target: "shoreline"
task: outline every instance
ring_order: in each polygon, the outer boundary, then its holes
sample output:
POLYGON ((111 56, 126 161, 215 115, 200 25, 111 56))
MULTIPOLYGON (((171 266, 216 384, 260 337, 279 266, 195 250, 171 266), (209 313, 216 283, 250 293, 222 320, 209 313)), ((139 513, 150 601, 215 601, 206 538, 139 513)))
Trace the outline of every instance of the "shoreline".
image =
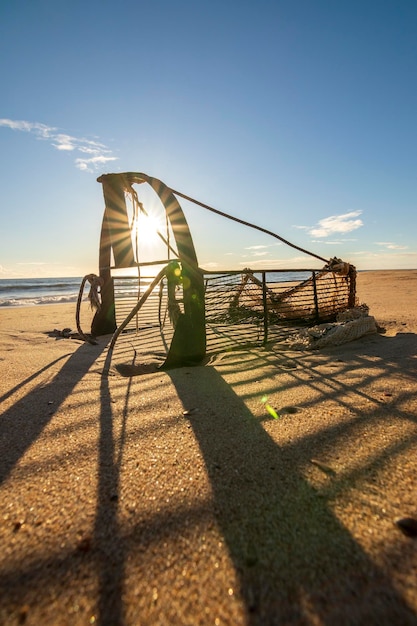
MULTIPOLYGON (((417 268, 412 268, 408 269, 373 269, 357 270, 357 275, 366 274, 375 274, 376 276, 387 273, 388 274, 400 274, 402 273, 409 274, 417 272, 417 268)), ((73 300, 65 302, 58 302, 36 303, 13 305, 0 305, 0 308, 18 308, 22 306, 38 306, 60 304, 70 304, 77 301, 78 295, 78 291, 72 295, 73 300)), ((321 271, 321 267, 316 270, 265 270, 268 273, 278 273, 282 272, 286 273, 297 272, 304 272, 321 271)), ((38 280, 37 278, 19 278, 18 281, 34 281, 38 280)), ((222 269, 217 272, 212 271, 204 273, 208 275, 222 274, 222 269)), ((262 270, 253 269, 252 272, 256 274, 258 273, 262 273, 262 270)), ((74 277, 62 277, 61 280, 70 280, 74 277)), ((243 270, 236 270, 228 273, 241 273, 243 270)), ((53 278, 41 278, 40 280, 56 280, 53 278)), ((298 282, 293 280, 286 280, 284 281, 277 281, 280 282, 298 282)), ((9 279, 2 279, 0 280, 11 281, 15 280, 11 278, 9 279)), ((127 278, 136 279, 135 275, 127 278)), ((80 278, 80 286, 81 284, 82 278, 80 278)), ((87 283, 86 289, 88 289, 88 285, 87 283)))
MULTIPOLYGON (((417 295, 417 269, 415 270, 365 270, 358 272, 356 294, 360 304, 364 303, 370 306, 370 315, 377 317, 382 315, 385 321, 389 321, 389 310, 393 313, 392 318, 403 316, 411 320, 414 314, 409 309, 408 305, 404 306, 397 300, 389 301, 386 294, 386 283, 381 279, 388 278, 396 280, 408 280, 410 285, 409 301, 410 307, 414 307, 413 292, 417 295), (372 285, 373 278, 377 281, 376 286, 372 285)), ((0 306, 0 323, 3 311, 6 318, 10 318, 10 314, 15 311, 18 317, 27 317, 30 311, 39 311, 43 309, 51 311, 56 307, 60 311, 66 310, 65 317, 67 319, 72 308, 75 315, 77 300, 69 302, 56 302, 44 304, 35 304, 12 306, 0 306)), ((83 301, 83 312, 90 310, 87 297, 83 301)), ((394 290, 399 287, 394 281, 393 286, 394 290)))

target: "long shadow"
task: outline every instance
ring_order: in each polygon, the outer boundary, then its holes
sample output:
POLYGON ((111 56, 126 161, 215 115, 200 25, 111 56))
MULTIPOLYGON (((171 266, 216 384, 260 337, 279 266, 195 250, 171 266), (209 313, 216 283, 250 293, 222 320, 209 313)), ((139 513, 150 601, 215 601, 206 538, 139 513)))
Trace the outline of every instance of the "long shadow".
MULTIPOLYGON (((1 415, 0 426, 0 485, 8 477, 13 468, 29 447, 40 435, 59 407, 86 373, 105 347, 104 343, 95 347, 83 343, 68 359, 56 375, 45 385, 39 385, 16 402, 1 415)), ((37 372, 17 386, 9 394, 4 394, 3 399, 20 389, 27 383, 36 378, 39 374, 58 362, 59 358, 37 372)))
MULTIPOLYGON (((0 578, 4 589, 18 588, 24 598, 35 591, 38 585, 52 585, 58 569, 61 575, 69 576, 72 569, 75 573, 80 566, 80 557, 85 553, 85 563, 92 561, 97 574, 99 587, 97 609, 102 626, 123 624, 122 588, 124 580, 125 555, 118 524, 119 477, 125 433, 130 385, 127 390, 119 457, 115 456, 116 445, 113 429, 113 412, 107 376, 102 376, 100 388, 101 396, 98 449, 98 488, 93 540, 84 546, 75 546, 73 550, 42 556, 34 563, 22 563, 20 567, 1 574, 0 578)), ((0 422, 0 480, 4 481, 28 448, 35 442, 60 406, 71 393, 105 348, 105 344, 94 346, 83 344, 69 358, 57 374, 45 385, 39 385, 5 411, 0 422)), ((34 374, 11 391, 16 392, 58 361, 58 359, 34 374)))
MULTIPOLYGON (((190 412, 190 422, 201 449, 213 490, 215 512, 236 570, 249 626, 284 624, 417 624, 417 618, 394 588, 390 581, 367 556, 332 512, 326 493, 316 491, 301 474, 306 458, 306 441, 294 442, 284 448, 277 445, 242 401, 213 367, 196 368, 192 386, 180 370, 172 370, 168 373, 185 408, 210 407, 207 412, 190 412)), ((97 504, 92 552, 87 557, 93 560, 98 576, 98 607, 99 623, 105 626, 124 623, 123 591, 128 543, 124 537, 118 519, 120 488, 120 468, 129 407, 130 381, 127 389, 121 433, 116 439, 113 424, 113 406, 107 376, 101 377, 101 396, 97 504)), ((35 389, 5 412, 0 427, 3 454, 0 458, 0 475, 3 481, 28 447, 41 433, 57 409, 96 359, 102 348, 83 345, 45 387, 35 389), (48 405, 53 388, 54 406, 48 405), (34 417, 33 404, 38 407, 34 417)), ((76 552, 52 557, 51 564, 72 571, 80 555, 76 552)), ((161 515, 146 536, 155 538, 170 532, 169 519, 161 515)), ((325 436, 327 443, 336 445, 339 432, 330 428, 325 436)), ((35 584, 40 573, 29 569, 25 579, 35 584)), ((51 580, 52 569, 44 568, 45 583, 51 580)), ((179 520, 188 516, 193 512, 182 511, 179 520)), ((6 582, 15 581, 11 573, 6 582)))
MULTIPOLYGON (((123 416, 122 440, 120 444, 119 457, 116 456, 116 443, 113 428, 113 413, 108 379, 108 375, 103 375, 101 379, 100 394, 101 405, 100 410, 97 505, 95 519, 94 538, 97 554, 98 596, 97 609, 101 626, 109 626, 120 625, 124 623, 124 615, 122 596, 124 580, 125 560, 125 544, 121 539, 118 517, 120 472, 129 398, 130 382, 127 391, 123 416)), ((111 354, 107 353, 104 371, 109 371, 111 354)))
MULTIPOLYGON (((251 625, 319 623, 328 624, 417 624, 417 617, 396 591, 388 578, 370 559, 333 514, 326 498, 334 496, 334 489, 329 493, 315 490, 304 478, 301 471, 308 454, 306 440, 280 448, 214 368, 199 368, 192 388, 178 369, 168 372, 185 409, 200 405, 213 407, 205 414, 191 412, 191 422, 205 461, 215 497, 215 511, 240 580, 240 591, 247 610, 247 622, 251 625)), ((110 392, 105 375, 101 383, 101 414, 100 418, 98 499, 94 533, 99 583, 98 611, 100 622, 106 626, 124 623, 123 591, 127 547, 118 520, 120 469, 129 405, 130 381, 126 393, 119 452, 117 456, 110 392)), ((336 444, 342 427, 337 426, 320 434, 327 444, 336 444)), ((122 374, 132 376, 144 372, 133 363, 122 374)), ((341 385, 336 385, 330 393, 337 395, 341 385)), ((295 378, 294 385, 306 383, 295 378)))
MULTIPOLYGON (((112 405, 107 376, 102 376, 98 452, 98 485, 97 502, 92 549, 88 546, 87 558, 94 560, 99 584, 98 604, 97 609, 100 616, 100 624, 109 626, 123 623, 122 591, 125 556, 117 520, 119 493, 119 477, 122 451, 116 458, 112 405)), ((57 374, 45 385, 39 385, 5 411, 0 422, 0 481, 4 481, 25 452, 41 434, 59 407, 70 394, 103 350, 106 344, 95 346, 83 344, 69 358, 57 374)), ((18 585, 23 595, 36 588, 39 580, 51 585, 56 568, 60 568, 61 575, 79 567, 80 550, 77 546, 73 551, 43 557, 35 567, 25 563, 13 572, 8 572, 0 576, 5 589, 18 585)), ((56 360, 14 388, 15 392, 58 361, 56 360)), ((127 418, 129 391, 129 384, 124 412, 124 423, 127 418)), ((121 434, 124 440, 125 423, 121 434)), ((124 449, 122 440, 120 449, 124 449)))
MULTIPOLYGON (((355 408, 358 399, 369 403, 368 411, 386 407, 386 400, 369 393, 368 384, 380 382, 383 386, 390 385, 391 376, 400 375, 411 382, 417 382, 417 367, 415 357, 417 353, 417 335, 408 333, 389 338, 379 337, 377 341, 361 347, 360 351, 354 348, 354 344, 342 347, 343 358, 339 358, 338 347, 329 353, 293 353, 288 361, 285 356, 271 350, 263 354, 258 351, 254 356, 249 373, 239 384, 247 386, 259 378, 259 366, 269 367, 269 386, 263 385, 263 393, 270 394, 279 393, 273 375, 285 373, 290 380, 285 382, 285 391, 296 390, 299 385, 308 385, 317 395, 311 399, 306 399, 298 405, 303 408, 312 408, 325 399, 333 401, 350 411, 357 413, 355 408), (353 386, 350 377, 357 369, 360 373, 360 385, 353 386), (385 346, 381 346, 381 342, 387 342, 391 344, 389 348, 390 356, 380 357, 381 352, 386 354, 385 346), (313 364, 306 359, 315 357, 322 358, 321 362, 313 364), (379 357, 378 362, 373 357, 379 357)), ((398 415, 411 421, 416 421, 415 413, 401 411, 399 407, 407 395, 413 397, 413 392, 400 391, 396 389, 395 398, 390 399, 390 405, 398 415)), ((242 388, 242 397, 246 399, 259 395, 258 391, 252 392, 242 388)), ((239 366, 239 354, 234 361, 227 364, 230 371, 239 366)), ((364 415, 363 406, 358 413, 364 415)), ((245 368, 248 362, 243 362, 245 368)))
POLYGON ((26 385, 37 378, 42 374, 59 362, 69 356, 68 354, 59 357, 46 365, 39 370, 35 372, 6 392, 0 397, 0 403, 4 401, 10 397, 26 385))
POLYGON ((284 449, 277 445, 241 400, 215 369, 206 367, 199 369, 192 388, 177 369, 168 372, 186 409, 201 406, 212 407, 207 413, 191 413, 190 420, 204 459, 212 487, 216 514, 239 579, 240 593, 247 610, 247 624, 252 625, 321 623, 331 626, 335 624, 417 624, 417 617, 394 588, 387 576, 374 564, 334 515, 325 496, 313 488, 302 475, 301 467, 306 457, 302 441, 284 449))

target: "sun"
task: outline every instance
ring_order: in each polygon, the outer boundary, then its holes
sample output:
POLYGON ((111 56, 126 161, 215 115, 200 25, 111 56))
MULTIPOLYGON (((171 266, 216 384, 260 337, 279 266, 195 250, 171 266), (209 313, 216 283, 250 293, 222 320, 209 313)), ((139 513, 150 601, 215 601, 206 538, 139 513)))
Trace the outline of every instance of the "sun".
POLYGON ((166 223, 165 216, 160 212, 155 212, 150 210, 147 212, 140 211, 133 222, 132 227, 132 242, 138 253, 139 261, 143 260, 150 261, 154 259, 162 254, 161 258, 166 258, 166 244, 163 240, 167 238, 166 231, 166 223))
POLYGON ((157 265, 160 261, 164 263, 173 256, 178 256, 175 240, 169 218, 165 209, 159 198, 155 198, 153 190, 148 190, 145 188, 141 190, 140 200, 135 192, 127 194, 126 203, 131 232, 131 240, 136 264, 157 265))
POLYGON ((134 227, 138 234, 139 238, 142 242, 144 244, 148 243, 150 246, 157 243, 159 239, 158 232, 161 232, 163 226, 162 221, 159 217, 150 213, 146 215, 144 213, 140 212, 135 222, 134 227))

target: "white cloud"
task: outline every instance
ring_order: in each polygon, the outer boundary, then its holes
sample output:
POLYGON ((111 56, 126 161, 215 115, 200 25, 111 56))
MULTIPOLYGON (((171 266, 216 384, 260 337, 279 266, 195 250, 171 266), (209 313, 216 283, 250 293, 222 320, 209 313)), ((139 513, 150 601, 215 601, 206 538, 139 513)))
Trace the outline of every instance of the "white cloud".
POLYGON ((104 156, 96 156, 89 159, 85 159, 77 158, 75 161, 77 168, 84 171, 94 171, 88 166, 91 165, 96 166, 99 164, 103 164, 107 162, 117 160, 117 157, 104 156))
POLYGON ((387 249, 392 250, 405 250, 409 247, 408 246, 404 246, 390 242, 375 242, 377 246, 378 245, 384 247, 387 249))
MULTIPOLYGON (((262 259, 256 260, 252 258, 248 260, 239 262, 240 266, 248 267, 249 262, 251 267, 260 266, 264 269, 282 269, 280 268, 289 269, 296 269, 301 267, 303 270, 306 266, 306 256, 296 256, 291 258, 283 259, 262 259)), ((317 261, 313 264, 316 265, 317 261)), ((311 265, 308 262, 307 265, 311 265)))
POLYGON ((62 143, 58 144, 51 144, 57 149, 63 151, 70 151, 74 150, 74 146, 69 143, 65 144, 66 143, 62 143))
POLYGON ((48 126, 40 123, 35 123, 19 120, 13 120, 2 118, 0 120, 0 126, 5 126, 10 128, 13 130, 18 130, 26 132, 32 132, 38 135, 46 138, 50 136, 51 133, 57 130, 57 128, 48 126))
POLYGON ((265 245, 265 244, 254 245, 246 247, 245 246, 245 250, 258 250, 270 248, 283 245, 282 242, 273 242, 273 243, 265 245))
POLYGON ((321 239, 313 240, 315 239, 311 240, 311 243, 318 243, 321 245, 341 245, 345 243, 346 241, 350 241, 348 240, 327 240, 325 241, 321 239))
POLYGON ((308 229, 309 233, 311 236, 320 238, 327 237, 336 233, 348 233, 364 225, 361 219, 354 219, 361 215, 361 211, 353 211, 348 213, 340 215, 330 216, 319 221, 316 226, 308 229))
POLYGON ((91 172, 99 168, 98 166, 110 161, 117 160, 117 157, 113 156, 111 150, 107 148, 104 144, 84 138, 80 138, 60 132, 58 128, 35 122, 30 122, 22 120, 12 120, 4 118, 0 120, 0 126, 7 127, 13 130, 21 131, 30 133, 40 139, 49 141, 54 148, 63 152, 70 152, 74 151, 79 153, 91 155, 90 158, 76 158, 74 162, 76 167, 81 170, 91 172))

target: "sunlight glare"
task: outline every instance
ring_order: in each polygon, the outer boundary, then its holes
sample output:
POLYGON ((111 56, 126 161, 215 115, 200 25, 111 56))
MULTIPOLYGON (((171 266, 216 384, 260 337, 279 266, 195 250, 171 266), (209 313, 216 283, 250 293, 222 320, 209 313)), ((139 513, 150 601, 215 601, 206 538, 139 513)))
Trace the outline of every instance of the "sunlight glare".
POLYGON ((133 233, 136 237, 136 231, 141 245, 150 248, 155 247, 160 241, 158 231, 165 237, 165 224, 161 216, 159 216, 150 212, 147 216, 144 213, 140 212, 137 219, 135 221, 133 227, 133 233))

